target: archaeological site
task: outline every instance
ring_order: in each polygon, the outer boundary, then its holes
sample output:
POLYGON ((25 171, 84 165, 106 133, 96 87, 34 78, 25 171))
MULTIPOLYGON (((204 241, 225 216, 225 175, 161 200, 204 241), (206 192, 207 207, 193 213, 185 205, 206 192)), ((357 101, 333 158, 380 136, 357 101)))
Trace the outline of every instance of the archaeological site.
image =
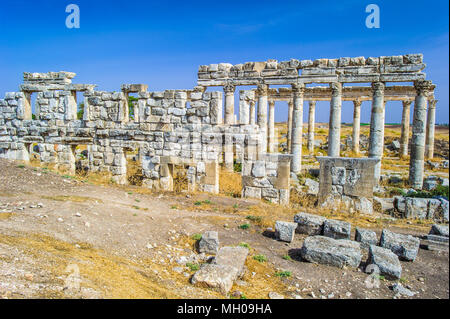
POLYGON ((0 279, 0 296, 11 298, 292 298, 448 298, 448 230, 449 212, 448 189, 448 127, 436 126, 436 109, 441 106, 435 98, 435 83, 424 74, 426 66, 422 53, 392 56, 275 60, 237 64, 222 63, 199 66, 196 85, 188 89, 152 91, 152 84, 126 83, 114 92, 97 91, 96 84, 78 84, 73 72, 24 73, 20 90, 0 96, 0 162, 2 191, 0 198, 0 279), (402 108, 402 124, 392 125, 386 121, 386 113, 400 104, 402 108), (342 101, 353 102, 353 123, 342 123, 342 101), (329 102, 329 123, 316 123, 316 112, 324 113, 317 102, 329 102), (47 267, 36 270, 31 263, 20 263, 13 257, 28 258, 29 251, 47 267), (275 122, 277 107, 288 106, 286 122, 275 122), (370 114, 370 123, 361 123, 363 112, 370 114), (21 270, 9 273, 5 265, 21 270))

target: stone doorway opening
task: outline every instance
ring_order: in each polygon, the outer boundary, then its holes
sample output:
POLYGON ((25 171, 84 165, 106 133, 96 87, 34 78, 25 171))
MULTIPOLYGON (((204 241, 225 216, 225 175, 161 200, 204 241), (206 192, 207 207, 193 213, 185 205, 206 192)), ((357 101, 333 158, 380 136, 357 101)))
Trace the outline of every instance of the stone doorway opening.
POLYGON ((135 149, 129 148, 124 149, 126 161, 126 176, 128 184, 136 186, 142 186, 143 182, 143 178, 144 178, 142 170, 142 166, 139 154, 139 148, 135 149))

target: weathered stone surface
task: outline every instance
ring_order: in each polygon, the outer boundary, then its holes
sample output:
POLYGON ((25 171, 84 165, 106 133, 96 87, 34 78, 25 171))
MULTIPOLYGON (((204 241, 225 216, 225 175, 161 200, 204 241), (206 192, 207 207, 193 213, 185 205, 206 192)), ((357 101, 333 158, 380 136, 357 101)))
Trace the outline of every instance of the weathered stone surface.
POLYGON ((382 232, 380 240, 380 246, 391 250, 398 256, 402 259, 408 261, 414 261, 417 256, 420 244, 420 240, 417 238, 410 235, 406 235, 394 233, 388 230, 384 229, 382 232))
POLYGON ((223 294, 228 293, 232 287, 234 281, 237 277, 237 271, 235 267, 230 266, 226 265, 210 264, 204 264, 193 276, 191 279, 191 283, 197 286, 210 288, 215 289, 219 291, 223 294))
POLYGON ((326 220, 326 218, 318 215, 314 215, 301 212, 294 216, 294 221, 297 225, 296 232, 301 234, 314 235, 321 235, 323 231, 323 225, 326 220))
POLYGON ((401 278, 402 269, 401 264, 397 255, 395 254, 389 249, 384 248, 373 245, 370 245, 369 251, 368 264, 372 264, 376 265, 379 269, 380 273, 392 279, 397 279, 401 278))
POLYGON ((301 258, 310 262, 329 265, 341 268, 345 266, 358 267, 362 257, 359 243, 344 239, 338 240, 322 236, 311 236, 306 238, 301 249, 301 258))
POLYGON ((198 244, 199 252, 202 253, 206 253, 213 254, 217 253, 217 252, 219 248, 219 243, 218 232, 216 231, 206 231, 202 236, 198 244))
POLYGON ((307 192, 308 194, 317 195, 319 191, 319 182, 317 182, 311 179, 307 178, 305 181, 305 186, 309 187, 308 188, 307 192))
POLYGON ((245 261, 247 257, 249 252, 248 248, 242 247, 224 247, 220 248, 213 262, 214 263, 220 265, 224 265, 233 267, 237 269, 237 275, 239 276, 243 274, 244 270, 245 261))
POLYGON ((355 241, 356 241, 361 243, 361 247, 369 249, 368 248, 372 245, 377 245, 378 241, 377 236, 375 232, 370 230, 359 228, 357 227, 355 231, 355 241))
POLYGON ((294 238, 295 231, 297 227, 297 223, 281 221, 277 221, 275 225, 275 232, 276 238, 282 241, 291 242, 294 238))
POLYGON ((351 224, 347 222, 329 219, 325 220, 323 228, 323 236, 324 236, 336 239, 350 239, 351 229, 351 224))
POLYGON ((401 296, 403 295, 404 296, 413 297, 416 293, 405 287, 403 287, 400 283, 396 283, 392 286, 392 290, 397 294, 401 296))
POLYGON ((433 224, 430 230, 429 234, 434 235, 444 236, 449 237, 449 226, 447 225, 443 225, 433 224))

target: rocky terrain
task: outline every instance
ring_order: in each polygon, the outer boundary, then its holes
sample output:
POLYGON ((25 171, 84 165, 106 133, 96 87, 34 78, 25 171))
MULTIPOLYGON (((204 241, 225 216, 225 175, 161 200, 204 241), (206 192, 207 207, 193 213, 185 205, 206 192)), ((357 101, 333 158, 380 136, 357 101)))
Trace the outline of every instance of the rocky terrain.
MULTIPOLYGON (((275 233, 276 221, 294 222, 294 216, 302 211, 323 216, 329 219, 351 222, 350 238, 355 239, 355 227, 361 227, 374 231, 379 239, 383 229, 419 237, 429 233, 433 221, 395 219, 378 211, 370 215, 357 215, 346 212, 318 210, 293 204, 288 208, 261 201, 198 193, 151 193, 144 188, 93 182, 87 178, 62 175, 44 168, 27 166, 0 159, 0 297, 5 298, 329 298, 449 298, 449 268, 448 249, 426 249, 422 244, 414 261, 401 261, 402 273, 400 278, 392 279, 382 276, 375 278, 365 273, 369 251, 361 249, 361 264, 355 268, 351 264, 338 267, 313 262, 301 251, 309 235, 294 233, 292 242, 280 241, 280 233, 275 233), (211 262, 211 251, 199 252, 201 233, 204 239, 212 236, 212 248, 239 247, 246 251, 242 273, 237 275, 228 291, 205 287, 197 273, 204 263, 211 262), (217 232, 217 237, 207 234, 208 230, 217 232), (373 280, 379 283, 377 288, 373 280)), ((230 255, 221 253, 216 269, 235 263, 230 255)))

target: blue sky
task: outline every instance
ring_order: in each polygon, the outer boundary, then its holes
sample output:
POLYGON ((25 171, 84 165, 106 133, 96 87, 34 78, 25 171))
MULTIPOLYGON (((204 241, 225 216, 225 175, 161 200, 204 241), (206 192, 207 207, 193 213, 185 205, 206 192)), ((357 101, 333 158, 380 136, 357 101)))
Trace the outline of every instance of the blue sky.
MULTIPOLYGON (((328 58, 337 58, 343 56, 372 56, 423 53, 427 77, 436 84, 437 122, 448 123, 449 111, 449 6, 446 0, 424 1, 376 1, 372 0, 324 1, 182 1, 82 1, 78 0, 38 1, 5 0, 0 3, 0 96, 9 91, 17 91, 22 79, 22 72, 72 71, 78 73, 73 82, 97 84, 100 90, 119 90, 122 83, 147 83, 150 91, 191 88, 196 85, 198 65, 222 62, 237 63, 252 61, 328 58), (71 3, 78 4, 81 12, 81 29, 65 28, 66 6, 71 3), (365 28, 366 6, 372 2, 380 7, 381 24, 379 29, 365 28)), ((401 102, 389 102, 386 111, 386 122, 401 122, 401 102)), ((328 122, 329 103, 318 102, 316 112, 317 122, 328 122)), ((343 102, 342 122, 351 122, 353 109, 351 102, 343 102)), ((287 120, 287 104, 276 103, 276 121, 287 120)), ((370 122, 370 102, 364 102, 362 106, 362 122, 370 122)))

